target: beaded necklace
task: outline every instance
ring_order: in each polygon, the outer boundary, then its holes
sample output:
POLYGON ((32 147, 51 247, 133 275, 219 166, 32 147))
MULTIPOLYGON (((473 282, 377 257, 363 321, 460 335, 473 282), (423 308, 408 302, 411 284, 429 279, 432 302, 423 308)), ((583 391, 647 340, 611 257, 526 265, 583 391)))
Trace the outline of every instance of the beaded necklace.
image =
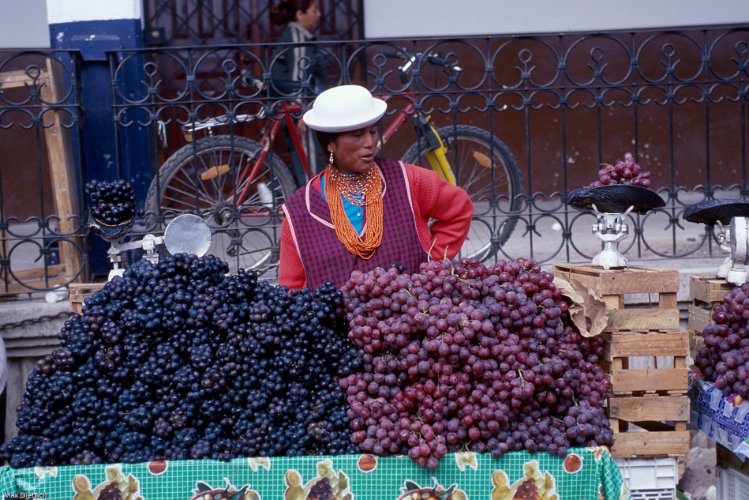
POLYGON ((325 192, 333 225, 338 239, 346 248, 350 252, 365 260, 372 258, 382 242, 383 224, 382 181, 379 168, 375 166, 369 169, 365 174, 357 175, 346 175, 341 173, 333 166, 329 166, 326 171, 327 179, 325 183, 325 192), (346 215, 341 196, 345 197, 348 201, 357 206, 366 206, 366 233, 363 240, 351 224, 346 215))
POLYGON ((375 201, 375 195, 368 200, 364 193, 371 192, 374 182, 380 180, 379 169, 375 167, 370 168, 364 174, 350 173, 341 173, 336 167, 328 168, 329 178, 330 180, 337 183, 340 194, 353 205, 358 206, 365 206, 375 201))

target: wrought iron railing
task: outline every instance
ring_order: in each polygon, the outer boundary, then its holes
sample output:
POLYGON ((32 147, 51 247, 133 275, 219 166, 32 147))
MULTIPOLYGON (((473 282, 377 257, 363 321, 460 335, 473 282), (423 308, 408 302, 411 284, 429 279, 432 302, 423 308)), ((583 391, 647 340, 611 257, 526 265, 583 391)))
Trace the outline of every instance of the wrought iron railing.
MULTIPOLYGON (((571 190, 595 180, 601 163, 613 163, 630 152, 644 169, 652 171, 653 187, 665 198, 667 207, 644 216, 631 217, 632 234, 626 244, 626 255, 634 260, 712 256, 717 250, 707 228, 683 222, 680 218, 685 206, 710 197, 746 197, 746 106, 749 54, 749 30, 724 28, 674 32, 647 32, 563 35, 559 36, 360 41, 315 44, 326 55, 331 84, 354 82, 368 86, 376 94, 399 95, 413 89, 416 111, 430 115, 432 122, 444 127, 470 126, 482 129, 508 147, 517 162, 522 188, 514 193, 499 190, 476 200, 475 222, 469 241, 474 247, 493 244, 484 256, 490 259, 529 255, 543 262, 589 260, 601 245, 589 235, 593 216, 568 208, 563 200, 571 190), (403 82, 396 69, 404 62, 386 57, 387 53, 416 54, 437 53, 464 70, 456 74, 422 60, 403 82), (508 227, 515 225, 509 238, 505 241, 508 227)), ((295 93, 278 95, 271 80, 274 44, 122 52, 113 61, 113 73, 140 57, 146 77, 136 99, 117 93, 114 118, 119 126, 127 126, 126 114, 141 113, 145 124, 165 129, 170 145, 158 152, 162 164, 183 142, 179 129, 219 115, 273 115, 281 101, 298 99, 295 93), (242 73, 255 75, 265 83, 263 90, 242 86, 242 73), (172 80, 164 77, 169 67, 179 68, 172 80)), ((236 249, 234 254, 258 248, 249 240, 263 239, 263 253, 278 245, 278 214, 256 217, 225 206, 216 228, 236 249)), ((417 136, 406 127, 384 148, 384 156, 400 158, 417 136)), ((254 121, 211 130, 235 138, 257 138, 262 128, 254 121)), ((275 158, 289 162, 288 150, 276 141, 275 158)), ((493 178, 487 170, 477 182, 491 183, 493 178)), ((200 155, 200 142, 192 142, 193 154, 200 155)), ((198 185, 200 172, 191 170, 198 185)))
MULTIPOLYGON (((478 129, 493 139, 482 145, 489 167, 475 172, 471 180, 464 160, 452 162, 461 184, 472 183, 476 211, 466 253, 477 253, 488 261, 507 257, 530 256, 542 262, 589 260, 601 247, 591 235, 592 216, 566 206, 567 193, 594 180, 601 163, 613 163, 630 152, 641 166, 652 173, 652 187, 666 200, 666 207, 643 216, 630 216, 631 234, 624 245, 630 261, 720 256, 710 229, 682 221, 681 216, 687 206, 707 198, 747 198, 747 93, 749 89, 749 28, 719 27, 684 31, 570 34, 554 36, 478 37, 459 39, 379 40, 314 43, 325 56, 330 85, 352 82, 366 85, 375 95, 408 96, 417 113, 428 117, 448 135, 461 136, 461 131, 478 129), (421 57, 404 82, 397 71, 404 61, 387 57, 394 52, 403 55, 436 53, 463 70, 454 73, 421 57), (503 166, 516 164, 520 183, 515 191, 502 190, 503 166)), ((277 116, 283 102, 308 104, 312 96, 305 82, 299 91, 276 85, 270 78, 279 51, 292 49, 274 43, 110 52, 113 94, 113 125, 121 132, 138 126, 150 130, 152 182, 150 200, 139 200, 150 213, 137 225, 140 231, 161 231, 177 210, 160 202, 169 180, 167 167, 180 159, 188 166, 179 196, 188 211, 200 213, 208 220, 233 267, 244 266, 253 258, 273 279, 280 231, 279 196, 266 197, 281 190, 279 178, 288 184, 293 156, 281 133, 272 143, 268 165, 287 174, 260 178, 265 187, 246 190, 239 174, 250 163, 269 116, 277 116), (184 134, 207 119, 228 116, 224 124, 184 134), (222 185, 220 203, 208 203, 208 185, 222 185), (236 188, 255 197, 255 203, 237 204, 236 188), (213 150, 203 137, 213 135, 213 150)), ((417 132, 406 125, 383 148, 384 157, 418 156, 417 132)), ((8 247, 8 201, 4 201, 2 244, 8 247)), ((78 102, 72 97, 63 103, 75 110, 71 128, 78 127, 78 102)), ((383 123, 387 125, 401 109, 394 102, 383 123)), ((7 284, 9 261, 7 249, 2 257, 7 284)), ((9 128, 9 111, 1 111, 5 128, 9 128)), ((9 103, 4 97, 5 108, 26 105, 9 103)), ((4 167, 2 184, 8 183, 4 167)))
POLYGON ((78 53, 70 51, 0 51, 0 296, 33 293, 68 284, 83 275, 87 258, 86 247, 83 243, 86 230, 80 216, 83 211, 77 147, 81 113, 79 93, 78 53))

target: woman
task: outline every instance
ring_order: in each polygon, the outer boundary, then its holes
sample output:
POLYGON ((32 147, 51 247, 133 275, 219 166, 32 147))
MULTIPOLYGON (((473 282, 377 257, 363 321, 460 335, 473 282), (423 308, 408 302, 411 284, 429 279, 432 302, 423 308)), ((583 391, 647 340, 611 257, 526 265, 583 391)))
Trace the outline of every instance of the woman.
MULTIPOLYGON (((271 21, 275 24, 285 26, 280 41, 285 44, 275 47, 271 69, 274 89, 279 95, 287 96, 299 94, 302 98, 307 96, 300 94, 301 84, 305 83, 307 89, 316 95, 320 93, 327 85, 325 62, 322 52, 313 43, 316 39, 313 33, 320 21, 321 13, 316 0, 284 0, 270 8, 271 21), (288 44, 293 44, 290 48, 288 44)), ((311 172, 316 173, 324 166, 324 157, 317 145, 313 134, 308 132, 301 120, 298 127, 303 146, 309 157, 308 159, 311 172)), ((307 178, 299 158, 293 153, 294 174, 299 185, 306 182, 307 178)), ((289 143, 291 139, 287 136, 289 143)))
POLYGON ((433 171, 396 161, 375 158, 379 147, 378 123, 386 111, 386 103, 373 97, 366 88, 355 85, 343 85, 322 92, 302 118, 307 126, 318 133, 318 139, 329 156, 328 167, 295 193, 283 207, 286 216, 282 227, 279 284, 292 288, 317 287, 328 281, 341 288, 354 270, 368 271, 377 267, 403 266, 405 273, 417 272, 419 264, 429 259, 454 258, 467 236, 474 208, 465 191, 442 180, 433 171))

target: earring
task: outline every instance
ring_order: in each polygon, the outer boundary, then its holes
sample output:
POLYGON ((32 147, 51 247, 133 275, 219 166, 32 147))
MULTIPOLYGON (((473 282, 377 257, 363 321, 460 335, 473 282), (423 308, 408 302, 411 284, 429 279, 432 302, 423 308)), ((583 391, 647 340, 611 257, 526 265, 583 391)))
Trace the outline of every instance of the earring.
POLYGON ((334 156, 333 151, 330 151, 329 161, 328 163, 328 167, 331 168, 334 166, 334 156))

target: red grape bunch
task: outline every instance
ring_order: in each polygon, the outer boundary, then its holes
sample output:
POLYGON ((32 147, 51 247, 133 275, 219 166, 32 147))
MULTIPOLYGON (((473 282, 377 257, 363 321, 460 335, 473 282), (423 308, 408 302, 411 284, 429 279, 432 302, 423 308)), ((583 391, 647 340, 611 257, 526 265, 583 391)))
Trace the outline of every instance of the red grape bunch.
POLYGON ((639 164, 635 163, 633 156, 628 153, 623 161, 621 160, 617 161, 615 165, 607 164, 603 164, 598 173, 598 180, 591 183, 590 187, 598 187, 618 184, 638 186, 648 188, 651 182, 651 175, 649 171, 643 171, 639 164))
POLYGON ((602 408, 608 384, 598 361, 603 352, 601 338, 583 338, 576 329, 565 322, 567 307, 549 272, 544 272, 531 260, 517 259, 488 267, 476 261, 434 261, 423 264, 413 276, 379 268, 367 273, 355 272, 343 289, 351 342, 364 351, 362 368, 340 380, 347 393, 353 442, 364 452, 380 455, 407 454, 420 465, 435 469, 445 453, 467 449, 491 453, 495 458, 510 450, 542 451, 565 457, 570 446, 611 445, 613 436, 602 408))
POLYGON ((723 304, 714 305, 712 318, 714 323, 707 326, 703 332, 705 347, 700 349, 695 361, 706 380, 711 382, 726 395, 736 394, 745 399, 749 398, 749 284, 744 284, 725 295, 723 304))

